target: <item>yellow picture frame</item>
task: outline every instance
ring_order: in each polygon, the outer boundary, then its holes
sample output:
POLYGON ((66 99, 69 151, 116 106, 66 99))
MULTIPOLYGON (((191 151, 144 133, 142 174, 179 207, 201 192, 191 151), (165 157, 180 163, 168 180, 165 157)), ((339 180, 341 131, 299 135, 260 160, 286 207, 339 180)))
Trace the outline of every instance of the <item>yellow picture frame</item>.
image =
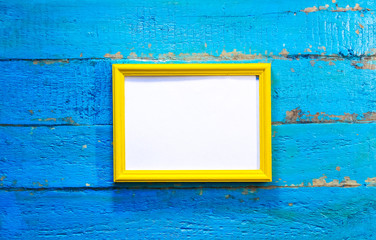
POLYGON ((272 180, 271 127, 271 64, 267 63, 242 63, 238 64, 112 64, 113 76, 113 130, 114 182, 268 182, 272 180), (126 76, 220 76, 223 75, 235 75, 239 76, 254 75, 258 76, 259 80, 259 102, 260 164, 260 170, 126 170, 125 165, 125 148, 124 95, 124 82, 126 76))

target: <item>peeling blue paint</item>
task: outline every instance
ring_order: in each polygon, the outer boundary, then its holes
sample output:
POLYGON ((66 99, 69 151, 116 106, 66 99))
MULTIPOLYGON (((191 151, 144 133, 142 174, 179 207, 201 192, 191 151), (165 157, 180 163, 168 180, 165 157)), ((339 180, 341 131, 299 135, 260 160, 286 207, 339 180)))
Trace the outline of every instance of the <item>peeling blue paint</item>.
POLYGON ((103 0, 88 1, 0 0, 0 239, 109 239, 178 239, 182 238, 207 239, 374 239, 376 175, 375 167, 376 141, 376 107, 375 14, 376 6, 374 1, 285 1, 267 0, 260 3, 222 0, 205 2, 194 0, 107 1, 103 0), (272 63, 273 183, 112 183, 112 120, 111 65, 115 63, 167 63, 211 62, 215 63, 268 62, 272 63))

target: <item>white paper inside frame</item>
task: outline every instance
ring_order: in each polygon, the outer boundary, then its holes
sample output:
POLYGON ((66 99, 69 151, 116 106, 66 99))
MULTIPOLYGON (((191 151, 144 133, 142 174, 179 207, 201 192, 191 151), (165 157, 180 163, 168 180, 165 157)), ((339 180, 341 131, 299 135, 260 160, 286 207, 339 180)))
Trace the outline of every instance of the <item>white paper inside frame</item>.
POLYGON ((125 157, 127 170, 250 170, 259 169, 259 86, 257 76, 175 76, 171 77, 158 76, 154 77, 125 77, 125 157))

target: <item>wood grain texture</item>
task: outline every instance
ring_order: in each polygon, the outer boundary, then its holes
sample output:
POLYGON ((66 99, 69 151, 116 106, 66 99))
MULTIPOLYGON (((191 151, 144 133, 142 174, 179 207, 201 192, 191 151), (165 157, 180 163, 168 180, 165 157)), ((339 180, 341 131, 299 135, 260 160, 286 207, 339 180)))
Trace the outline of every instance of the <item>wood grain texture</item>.
POLYGON ((215 1, 180 0, 114 1, 97 0, 91 1, 0 0, 0 239, 7 239, 109 239, 175 239, 179 238, 206 239, 228 238, 233 239, 374 239, 376 168, 375 164, 376 130, 376 95, 375 2, 342 0, 288 1, 267 0, 262 2, 221 0, 215 1), (273 183, 136 183, 112 184, 112 119, 111 64, 116 63, 166 63, 217 63, 266 62, 272 63, 273 183))
POLYGON ((340 1, 336 4, 329 1, 283 1, 269 0, 259 4, 242 1, 233 2, 224 0, 205 3, 205 8, 199 0, 169 1, 163 0, 135 1, 107 0, 87 1, 42 1, 19 1, 2 1, 0 17, 4 21, 2 33, 3 39, 0 43, 0 57, 6 59, 48 59, 79 58, 81 54, 85 58, 101 58, 120 52, 115 57, 131 57, 151 54, 155 57, 170 53, 178 54, 206 53, 212 55, 219 55, 223 52, 241 51, 245 54, 278 55, 318 54, 325 53, 330 55, 359 56, 365 54, 375 47, 375 27, 373 12, 376 8, 374 1, 340 1))
MULTIPOLYGON (((49 64, 39 60, 36 64, 29 61, 0 61, 1 72, 0 79, 1 84, 0 93, 4 100, 0 105, 0 124, 25 125, 33 126, 48 125, 107 125, 112 124, 112 94, 111 63, 119 63, 136 62, 123 60, 74 60, 69 62, 53 62, 49 64)), ((357 69, 354 60, 346 59, 318 59, 303 58, 292 60, 273 59, 246 61, 226 61, 226 63, 243 62, 270 62, 272 66, 272 120, 274 124, 302 122, 368 122, 376 120, 376 97, 374 93, 376 77, 375 71, 370 69, 357 69)), ((175 63, 188 63, 181 61, 171 61, 175 63)), ((202 62, 219 62, 211 60, 202 62)), ((372 60, 367 64, 373 64, 372 60)))
POLYGON ((376 177, 373 162, 375 158, 376 138, 376 124, 350 124, 338 123, 336 124, 293 124, 273 126, 272 150, 273 162, 273 182, 267 183, 209 183, 203 184, 185 183, 178 186, 172 183, 141 183, 113 184, 112 179, 112 126, 74 126, 38 127, 0 127, 0 148, 2 152, 0 159, 0 185, 2 189, 43 188, 95 188, 118 187, 133 188, 194 187, 206 186, 215 188, 220 187, 238 188, 243 186, 248 188, 305 187, 354 187, 375 185, 376 181, 366 182, 370 178, 376 177))
POLYGON ((0 192, 0 205, 2 228, 0 236, 5 239, 19 238, 24 239, 46 238, 59 239, 166 239, 200 239, 204 236, 210 239, 235 238, 247 239, 251 238, 262 239, 373 239, 375 235, 375 200, 376 188, 369 189, 365 188, 352 189, 346 188, 321 188, 319 189, 290 189, 260 190, 245 195, 241 189, 232 191, 224 189, 147 190, 143 189, 133 190, 94 191, 90 190, 78 191, 42 191, 0 192))

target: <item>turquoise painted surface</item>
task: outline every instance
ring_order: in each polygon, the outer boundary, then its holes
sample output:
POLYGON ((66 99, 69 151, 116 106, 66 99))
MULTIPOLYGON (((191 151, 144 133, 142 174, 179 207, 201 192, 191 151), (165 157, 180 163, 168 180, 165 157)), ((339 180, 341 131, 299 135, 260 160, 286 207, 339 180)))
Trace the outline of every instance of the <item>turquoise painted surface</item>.
MULTIPOLYGON (((135 187, 171 187, 175 184, 148 183, 120 184, 113 185, 112 180, 112 125, 100 126, 95 126, 5 127, 0 127, 0 148, 4 150, 0 158, 2 175, 6 177, 0 182, 2 189, 13 188, 45 188, 86 187, 87 183, 91 187, 109 187, 113 186, 130 188, 135 187)), ((348 176, 362 186, 368 186, 373 185, 365 182, 369 178, 375 177, 375 169, 374 164, 376 144, 376 124, 354 124, 337 123, 333 124, 290 124, 273 126, 273 182, 269 183, 206 183, 185 183, 180 185, 185 187, 194 186, 238 187, 243 186, 269 187, 278 186, 303 186, 308 187, 314 185, 314 179, 319 179, 326 176, 326 181, 331 182, 336 179, 340 182, 348 176), (340 172, 335 168, 340 167, 340 172)))
POLYGON ((46 238, 91 239, 174 239, 178 238, 207 239, 374 239, 376 168, 376 120, 375 3, 371 1, 262 1, 169 1, 165 0, 131 1, 23 1, 0 1, 0 239, 42 239, 46 238), (273 183, 146 183, 112 184, 112 118, 111 65, 115 63, 167 63, 204 62, 272 62, 273 183))
POLYGON ((37 1, 2 1, 0 17, 4 20, 2 33, 1 54, 2 58, 31 58, 35 59, 54 58, 78 58, 82 52, 84 58, 95 58, 102 57, 107 53, 121 52, 126 57, 132 52, 138 55, 152 53, 154 57, 171 52, 176 54, 205 53, 219 55, 223 50, 230 52, 235 49, 244 53, 255 53, 264 55, 266 50, 276 55, 285 48, 291 54, 315 54, 323 52, 348 56, 362 55, 375 46, 372 9, 375 10, 375 3, 371 1, 339 1, 335 3, 328 1, 287 1, 269 0, 262 3, 255 1, 205 1, 204 6, 202 1, 194 0, 172 1, 168 0, 128 1, 117 0, 111 1, 50 1, 41 0, 37 1), (317 7, 317 12, 310 12, 312 7, 317 7), (360 38, 356 32, 357 28, 361 33, 360 38), (344 10, 348 4, 352 9, 344 10), (359 6, 352 11, 357 2, 359 6), (359 27, 359 23, 363 24, 364 28, 359 27), (309 48, 312 52, 304 51, 309 48), (363 13, 364 17, 359 16, 363 13))
MULTIPOLYGON (((112 125, 112 95, 111 63, 136 63, 140 61, 131 60, 80 60, 76 59, 62 62, 30 61, 0 61, 0 66, 2 70, 0 95, 13 101, 4 101, 0 106, 0 124, 21 124, 34 126, 63 124, 68 125, 112 125)), ((273 67, 272 76, 272 122, 290 122, 295 119, 291 116, 286 119, 286 112, 299 107, 305 115, 301 120, 312 121, 312 117, 306 117, 308 113, 312 114, 321 113, 318 119, 322 121, 329 120, 341 120, 347 122, 354 122, 355 120, 372 121, 376 120, 365 113, 373 112, 376 108, 376 97, 374 93, 376 86, 376 76, 374 70, 366 69, 357 69, 352 65, 355 60, 343 59, 338 60, 334 59, 329 60, 323 59, 301 59, 297 60, 285 59, 267 59, 262 62, 271 62, 273 67), (350 116, 345 119, 346 114, 359 114, 351 119, 350 116)), ((228 62, 258 62, 262 60, 248 61, 225 61, 228 62)), ((182 63, 184 61, 168 61, 182 63)))
POLYGON ((170 190, 154 189, 150 190, 138 189, 85 190, 75 191, 68 190, 56 191, 16 191, 0 193, 0 211, 13 217, 2 222, 2 235, 25 239, 82 239, 178 239, 183 238, 200 239, 204 238, 215 239, 329 239, 375 239, 375 201, 370 195, 376 194, 376 189, 359 188, 355 189, 341 188, 321 188, 319 195, 316 189, 289 189, 259 190, 253 193, 243 194, 243 190, 211 189, 190 189, 170 190))

